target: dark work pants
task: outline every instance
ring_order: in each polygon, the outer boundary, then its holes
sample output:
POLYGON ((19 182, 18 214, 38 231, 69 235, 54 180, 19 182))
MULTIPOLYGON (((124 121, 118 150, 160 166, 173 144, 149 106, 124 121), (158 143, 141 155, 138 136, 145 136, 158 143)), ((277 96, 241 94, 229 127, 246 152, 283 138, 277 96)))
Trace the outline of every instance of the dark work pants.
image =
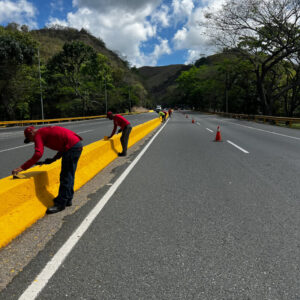
POLYGON ((83 143, 79 142, 67 151, 63 153, 62 158, 60 178, 60 183, 59 192, 58 196, 54 199, 55 205, 66 206, 67 203, 71 203, 73 198, 74 192, 74 185, 75 173, 77 166, 78 161, 80 157, 82 150, 82 144, 83 143))
POLYGON ((122 153, 126 154, 127 152, 128 142, 130 133, 132 129, 133 128, 129 125, 127 125, 122 131, 121 142, 123 150, 122 153))

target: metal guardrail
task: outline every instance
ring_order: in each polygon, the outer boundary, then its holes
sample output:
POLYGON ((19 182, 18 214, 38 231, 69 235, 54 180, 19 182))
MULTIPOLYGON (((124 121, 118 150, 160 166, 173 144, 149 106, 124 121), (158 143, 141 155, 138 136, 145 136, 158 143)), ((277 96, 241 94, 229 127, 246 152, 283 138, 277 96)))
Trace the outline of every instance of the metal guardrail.
POLYGON ((221 115, 227 117, 233 118, 250 120, 255 121, 261 121, 265 123, 269 122, 270 123, 278 125, 279 123, 283 123, 287 126, 292 127, 293 124, 296 123, 300 123, 300 118, 299 118, 280 117, 261 115, 250 115, 242 114, 224 113, 220 113, 218 112, 214 114, 216 114, 221 115))
MULTIPOLYGON (((106 118, 106 115, 100 115, 96 116, 77 117, 69 118, 57 118, 53 119, 37 120, 23 120, 17 121, 19 120, 11 121, 0 121, 0 127, 17 126, 22 126, 32 124, 36 125, 39 124, 47 124, 61 122, 84 120, 94 119, 101 118, 106 118)), ((121 113, 121 115, 139 114, 139 112, 135 112, 133 113, 121 113)), ((152 112, 151 110, 147 112, 152 112)))

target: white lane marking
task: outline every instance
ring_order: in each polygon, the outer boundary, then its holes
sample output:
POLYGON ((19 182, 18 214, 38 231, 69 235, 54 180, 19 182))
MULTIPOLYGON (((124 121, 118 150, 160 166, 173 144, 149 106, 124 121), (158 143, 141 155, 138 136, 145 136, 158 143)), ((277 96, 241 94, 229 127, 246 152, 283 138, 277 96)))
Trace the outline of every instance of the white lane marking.
POLYGON ((93 130, 85 130, 87 131, 78 132, 78 134, 87 133, 88 132, 95 131, 93 130))
POLYGON ((202 125, 198 122, 197 123, 198 125, 202 125))
MULTIPOLYGON (((29 144, 23 145, 12 148, 1 150, 0 149, 0 153, 3 152, 4 152, 20 148, 32 145, 31 143, 29 144)), ((86 130, 88 131, 78 132, 78 134, 87 133, 85 132, 95 131, 93 130, 86 130)))
POLYGON ((73 233, 48 263, 36 278, 31 284, 23 293, 18 300, 31 300, 35 299, 58 269, 71 251, 101 211, 110 198, 111 198, 117 189, 144 154, 158 135, 162 130, 165 126, 169 120, 166 121, 166 122, 152 138, 149 142, 134 160, 127 168, 99 201, 97 204, 73 233))
POLYGON ((222 120, 215 118, 213 119, 216 120, 225 122, 230 123, 231 123, 231 124, 239 126, 244 127, 251 129, 260 131, 273 134, 276 135, 277 135, 293 139, 298 140, 300 140, 300 138, 287 135, 271 131, 261 129, 249 126, 243 125, 228 121, 224 119, 222 120))
POLYGON ((208 131, 213 132, 211 129, 207 128, 206 128, 208 131))
POLYGON ((228 140, 227 141, 227 142, 235 147, 243 152, 247 154, 249 154, 249 152, 242 148, 232 142, 228 140))
POLYGON ((28 144, 24 145, 12 148, 8 149, 0 150, 0 153, 3 152, 16 149, 19 148, 20 148, 32 145, 33 144, 28 144))

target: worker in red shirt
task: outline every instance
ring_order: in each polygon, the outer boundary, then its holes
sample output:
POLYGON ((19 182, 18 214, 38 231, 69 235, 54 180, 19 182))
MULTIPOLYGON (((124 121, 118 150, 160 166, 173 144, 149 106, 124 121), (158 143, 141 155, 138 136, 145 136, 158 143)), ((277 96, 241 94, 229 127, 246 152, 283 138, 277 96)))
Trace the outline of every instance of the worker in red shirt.
POLYGON ((33 126, 29 126, 24 131, 25 138, 24 143, 35 142, 35 151, 33 156, 20 167, 13 170, 12 174, 17 176, 18 173, 31 167, 35 164, 50 164, 62 157, 60 180, 60 184, 58 196, 54 200, 54 206, 47 209, 46 214, 52 214, 64 210, 66 206, 71 206, 74 192, 73 188, 74 186, 75 173, 78 161, 82 151, 82 138, 71 130, 57 126, 50 126, 37 129, 33 126), (38 162, 43 155, 44 150, 44 146, 59 152, 52 158, 48 158, 43 162, 38 162))
POLYGON ((110 138, 114 135, 119 125, 120 129, 118 132, 122 131, 121 142, 123 151, 117 155, 121 156, 126 156, 127 154, 127 149, 129 137, 130 133, 132 129, 130 122, 122 116, 118 114, 116 114, 114 115, 110 110, 107 114, 107 117, 114 122, 114 126, 113 130, 111 134, 108 138, 110 138))
POLYGON ((172 110, 173 109, 169 108, 168 112, 170 119, 172 115, 172 110))

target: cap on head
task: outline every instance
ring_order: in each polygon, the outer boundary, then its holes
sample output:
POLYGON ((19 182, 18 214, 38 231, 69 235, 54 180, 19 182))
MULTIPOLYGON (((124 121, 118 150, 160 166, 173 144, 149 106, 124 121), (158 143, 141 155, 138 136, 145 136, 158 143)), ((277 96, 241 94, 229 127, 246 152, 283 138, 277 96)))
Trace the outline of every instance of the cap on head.
POLYGON ((35 129, 35 128, 34 126, 30 126, 26 128, 25 127, 24 134, 25 138, 24 143, 29 143, 30 141, 29 137, 31 134, 35 129))
POLYGON ((113 113, 110 111, 107 112, 107 116, 110 120, 113 116, 113 113))

